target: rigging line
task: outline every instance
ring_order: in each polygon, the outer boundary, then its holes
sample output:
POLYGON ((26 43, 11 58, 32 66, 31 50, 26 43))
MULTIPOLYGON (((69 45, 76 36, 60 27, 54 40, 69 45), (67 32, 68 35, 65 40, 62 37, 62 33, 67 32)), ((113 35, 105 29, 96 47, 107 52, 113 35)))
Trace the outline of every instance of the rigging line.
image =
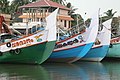
POLYGON ((107 30, 111 31, 111 29, 109 29, 105 26, 103 24, 103 28, 104 26, 107 30))

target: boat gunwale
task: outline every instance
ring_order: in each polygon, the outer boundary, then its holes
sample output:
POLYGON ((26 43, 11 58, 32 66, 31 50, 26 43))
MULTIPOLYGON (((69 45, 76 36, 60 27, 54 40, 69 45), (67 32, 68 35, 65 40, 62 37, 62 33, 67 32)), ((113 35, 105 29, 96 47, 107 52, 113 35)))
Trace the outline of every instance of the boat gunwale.
MULTIPOLYGON (((27 35, 26 37, 26 35, 22 37, 15 40, 11 40, 10 42, 14 42, 28 37, 32 36, 40 32, 41 32, 43 31, 39 31, 39 32, 27 35)), ((8 43, 9 42, 3 42, 5 43, 1 43, 0 46, 8 43)), ((47 31, 49 30, 44 30, 47 31)), ((47 40, 46 39, 46 41, 47 41, 47 40)))
POLYGON ((83 46, 87 45, 85 44, 80 44, 82 45, 75 46, 68 48, 66 48, 58 50, 54 50, 54 52, 62 51, 71 49, 83 46))

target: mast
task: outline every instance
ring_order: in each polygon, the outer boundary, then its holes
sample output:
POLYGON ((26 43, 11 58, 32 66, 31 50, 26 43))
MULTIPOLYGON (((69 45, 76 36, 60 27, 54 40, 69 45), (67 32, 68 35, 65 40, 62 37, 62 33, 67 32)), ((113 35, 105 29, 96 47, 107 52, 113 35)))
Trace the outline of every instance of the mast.
POLYGON ((28 19, 27 17, 26 24, 26 37, 28 34, 28 26, 29 18, 28 14, 29 16, 29 12, 27 12, 27 15, 28 19))
MULTIPOLYGON (((0 35, 1 33, 2 28, 1 23, 1 18, 0 20, 0 35)), ((0 38, 0 45, 2 43, 1 39, 1 35, 0 38)), ((0 54, 1 52, 1 45, 0 47, 0 54)), ((0 17, 1 15, 1 9, 0 11, 0 17)), ((1 7, 1 6, 0 5, 0 7, 1 7)))
POLYGON ((102 15, 100 15, 100 7, 98 12, 99 22, 99 29, 97 29, 101 31, 102 29, 102 15))
POLYGON ((60 39, 60 30, 59 32, 60 25, 60 21, 59 14, 57 14, 58 18, 57 27, 57 34, 58 32, 57 37, 57 41, 61 40, 60 39))
POLYGON ((78 24, 79 22, 78 17, 78 13, 77 15, 77 26, 78 32, 76 33, 79 33, 79 25, 78 24))

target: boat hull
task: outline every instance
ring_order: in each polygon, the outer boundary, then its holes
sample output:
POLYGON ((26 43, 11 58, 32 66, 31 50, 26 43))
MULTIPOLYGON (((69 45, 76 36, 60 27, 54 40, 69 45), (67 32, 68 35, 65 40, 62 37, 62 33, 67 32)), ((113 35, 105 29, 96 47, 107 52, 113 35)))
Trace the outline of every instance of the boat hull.
POLYGON ((93 43, 88 43, 90 44, 87 44, 80 46, 68 49, 59 51, 54 51, 50 57, 49 57, 48 61, 53 62, 63 62, 70 63, 74 62, 78 60, 87 54, 87 53, 90 49, 92 47, 93 43))
POLYGON ((48 61, 53 62, 59 62, 72 63, 80 59, 86 55, 89 50, 90 50, 93 45, 93 44, 95 41, 98 31, 98 14, 95 15, 97 16, 94 15, 91 20, 91 22, 89 28, 87 28, 79 33, 79 34, 72 35, 72 36, 64 40, 60 41, 57 42, 55 48, 53 52, 49 58, 48 61))
POLYGON ((120 43, 114 43, 116 44, 112 44, 112 45, 109 49, 108 53, 106 57, 116 58, 120 58, 120 43))
POLYGON ((94 45, 91 49, 82 59, 82 60, 93 61, 99 62, 100 61, 105 57, 108 51, 110 43, 111 35, 111 30, 110 32, 111 26, 111 22, 112 20, 111 19, 107 21, 102 24, 107 27, 103 27, 103 29, 98 33, 95 44, 94 45))
POLYGON ((35 45, 23 48, 20 49, 20 53, 19 54, 15 54, 10 52, 6 52, 1 56, 0 57, 0 62, 3 63, 1 62, 6 63, 21 63, 36 64, 40 64, 44 62, 51 54, 53 49, 54 49, 55 43, 57 41, 52 41, 48 42, 44 42, 40 44, 35 45))
POLYGON ((108 45, 102 45, 104 46, 95 47, 97 48, 93 48, 87 53, 88 54, 84 56, 81 60, 92 61, 98 61, 98 62, 102 60, 106 55, 108 51, 109 47, 108 45))

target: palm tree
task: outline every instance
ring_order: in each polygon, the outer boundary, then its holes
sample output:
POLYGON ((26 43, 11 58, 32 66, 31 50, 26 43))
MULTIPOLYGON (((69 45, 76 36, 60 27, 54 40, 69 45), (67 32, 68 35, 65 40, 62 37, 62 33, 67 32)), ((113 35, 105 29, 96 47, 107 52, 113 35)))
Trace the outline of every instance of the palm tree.
POLYGON ((112 18, 114 17, 112 16, 116 15, 114 14, 118 12, 117 11, 113 12, 113 9, 108 10, 107 12, 103 12, 107 15, 102 17, 102 22, 104 22, 112 18))
POLYGON ((68 13, 68 15, 69 15, 75 20, 73 21, 72 21, 71 25, 74 26, 78 24, 80 25, 84 24, 84 21, 81 15, 80 14, 76 14, 75 11, 79 8, 74 8, 74 6, 71 6, 73 5, 69 2, 70 3, 67 3, 66 7, 70 8, 71 9, 68 13))
POLYGON ((56 2, 60 4, 65 6, 65 4, 66 0, 52 0, 50 1, 56 2))
POLYGON ((112 37, 115 37, 119 35, 118 33, 119 29, 119 25, 118 18, 116 17, 112 17, 118 12, 116 11, 113 12, 113 9, 108 10, 107 12, 103 12, 107 15, 100 18, 102 18, 102 22, 104 22, 112 18, 113 18, 111 26, 112 28, 111 27, 112 37))
POLYGON ((35 2, 39 0, 37 0, 28 0, 31 2, 35 2))
POLYGON ((10 6, 11 10, 11 13, 17 12, 19 6, 22 6, 29 3, 34 2, 39 0, 13 0, 11 3, 11 8, 10 6))
POLYGON ((13 21, 21 21, 21 19, 17 19, 19 18, 17 17, 21 15, 20 11, 21 13, 20 9, 21 10, 20 8, 18 11, 18 7, 21 6, 25 5, 26 4, 31 3, 30 0, 13 0, 11 3, 10 10, 11 8, 10 13, 12 17, 13 21))
POLYGON ((107 12, 103 12, 110 18, 112 18, 115 14, 116 12, 117 14, 117 11, 113 12, 113 9, 108 10, 107 12))
POLYGON ((30 1, 28 0, 13 0, 11 4, 11 8, 12 12, 17 12, 19 6, 20 6, 30 3, 30 1))
POLYGON ((6 0, 0 0, 0 12, 3 13, 9 14, 9 10, 10 10, 9 4, 10 2, 6 0))
POLYGON ((68 14, 71 16, 73 15, 78 8, 73 8, 75 7, 70 4, 72 3, 67 3, 66 7, 70 8, 71 9, 68 14))
POLYGON ((111 27, 112 37, 120 36, 118 35, 120 35, 119 32, 119 21, 118 17, 113 17, 112 24, 111 25, 112 29, 111 27))
POLYGON ((80 25, 84 24, 84 21, 80 14, 74 14, 70 16, 75 20, 71 22, 73 23, 70 25, 75 26, 76 25, 80 25))

